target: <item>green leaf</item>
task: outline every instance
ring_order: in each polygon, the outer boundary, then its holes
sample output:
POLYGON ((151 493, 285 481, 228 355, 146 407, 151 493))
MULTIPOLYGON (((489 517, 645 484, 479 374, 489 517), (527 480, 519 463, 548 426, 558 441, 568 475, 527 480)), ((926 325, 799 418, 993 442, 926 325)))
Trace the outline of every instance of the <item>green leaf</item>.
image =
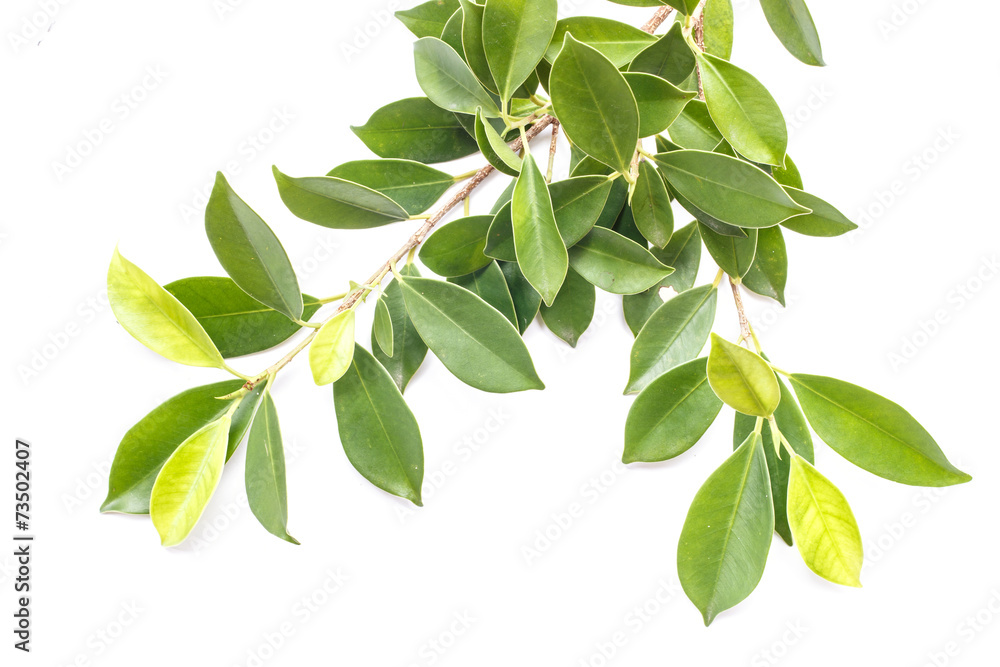
MULTIPOLYGON (((443 29, 439 35, 427 35, 425 36, 438 37, 461 55, 465 52, 462 38, 464 13, 461 8, 453 13, 444 25, 443 29)), ((468 116, 460 115, 460 120, 468 116)), ((466 63, 468 59, 466 55, 466 63)))
POLYGON ((755 258, 758 239, 758 229, 746 229, 747 236, 742 238, 717 234, 710 228, 702 224, 700 228, 700 234, 703 241, 710 254, 721 269, 734 278, 742 278, 750 269, 755 258))
POLYGON ((771 227, 757 230, 756 254, 752 265, 742 278, 743 285, 755 293, 775 299, 783 306, 785 306, 784 291, 787 280, 787 258, 786 247, 780 227, 771 227))
POLYGON ((414 44, 414 57, 417 80, 421 88, 430 100, 443 109, 473 115, 478 107, 482 107, 484 115, 497 118, 501 113, 493 100, 461 57, 453 48, 441 40, 433 37, 423 37, 414 44))
POLYGON ((774 530, 767 468, 760 437, 753 433, 708 479, 695 496, 682 529, 678 550, 678 575, 685 593, 702 613, 705 624, 709 625, 719 613, 736 605, 751 593, 762 577, 774 530))
POLYGON ((779 184, 801 190, 803 189, 803 184, 801 176, 797 167, 790 157, 786 153, 784 166, 773 166, 771 169, 771 175, 779 184))
POLYGON ((559 20, 545 55, 546 60, 554 62, 564 46, 566 34, 570 34, 577 41, 592 47, 612 62, 615 68, 624 67, 652 43, 656 41, 655 37, 634 26, 607 18, 588 16, 578 16, 559 20))
POLYGON ((708 376, 710 385, 722 401, 739 412, 757 417, 770 417, 780 403, 780 388, 774 372, 768 363, 758 355, 751 351, 727 341, 713 333, 711 337, 712 343, 708 364, 708 376))
POLYGON ((576 271, 569 269, 565 281, 552 305, 541 307, 540 312, 542 319, 549 330, 572 347, 575 347, 580 337, 590 325, 595 311, 596 297, 594 286, 580 276, 576 271))
POLYGON ((658 283, 674 270, 670 267, 664 266, 644 247, 613 231, 597 226, 569 251, 570 266, 590 282, 605 291, 617 294, 634 294, 645 290, 658 283))
POLYGON ((427 37, 440 37, 448 20, 459 7, 459 0, 429 0, 411 9, 396 11, 394 15, 401 22, 418 38, 427 37))
MULTIPOLYGON (((793 544, 793 537, 788 522, 787 505, 789 469, 789 456, 784 452, 778 457, 770 428, 765 428, 762 433, 764 450, 768 466, 775 517, 775 530, 789 546, 793 544)), ((779 380, 781 399, 773 416, 782 434, 797 453, 811 462, 813 458, 813 443, 809 427, 790 390, 779 380)), ((736 412, 733 439, 734 450, 754 431, 756 423, 755 417, 736 412)))
POLYGON ((408 160, 382 159, 384 160, 358 160, 341 164, 329 172, 327 176, 353 182, 379 192, 394 201, 410 215, 419 215, 434 205, 455 182, 454 178, 450 175, 416 161, 408 160))
POLYGON ((712 118, 726 140, 742 155, 755 162, 777 165, 783 164, 787 143, 787 129, 780 108, 765 87, 753 76, 723 59, 707 54, 700 54, 698 60, 707 106, 712 118))
POLYGON ((565 45, 553 65, 549 85, 554 111, 570 140, 589 155, 622 173, 627 173, 639 139, 639 114, 635 99, 627 82, 615 65, 597 51, 567 34, 565 45))
POLYGON ((914 486, 947 486, 971 481, 971 477, 953 466, 927 431, 902 407, 866 389, 835 379, 812 375, 794 374, 789 378, 809 423, 822 440, 850 462, 885 479, 914 486))
POLYGON ((518 323, 513 300, 504 275, 497 262, 493 261, 487 266, 473 273, 463 276, 449 278, 448 282, 458 285, 470 291, 478 296, 501 313, 516 327, 518 323))
POLYGON ((709 113, 706 103, 700 100, 695 99, 689 101, 675 121, 670 125, 668 133, 672 140, 682 148, 707 151, 711 152, 723 141, 723 137, 709 113))
POLYGON ((639 172, 631 203, 632 213, 636 226, 644 238, 657 247, 664 248, 673 234, 674 220, 670 196, 662 179, 653 165, 646 161, 641 161, 639 168, 639 172))
POLYGON ((116 248, 109 268, 107 281, 108 297, 113 313, 123 328, 145 346, 170 360, 183 364, 202 367, 226 368, 226 364, 212 340, 198 321, 176 298, 159 285, 146 273, 123 257, 116 248))
POLYGON ((338 178, 326 177, 291 178, 274 167, 273 172, 281 198, 288 210, 301 219, 326 227, 336 229, 364 229, 377 227, 409 218, 409 214, 396 202, 371 188, 338 178))
POLYGON ((165 462, 157 477, 152 489, 150 501, 150 516, 164 546, 175 546, 184 541, 201 517, 219 482, 225 462, 228 438, 231 422, 230 416, 226 414, 194 433, 177 448, 165 462))
MULTIPOLYGON (((192 313, 208 334, 224 358, 237 357, 269 349, 286 340, 302 328, 286 316, 262 304, 249 296, 228 277, 191 277, 167 284, 163 287, 192 313)), ((314 297, 303 295, 304 307, 302 318, 307 321, 323 305, 314 297)))
POLYGON ((389 493, 407 499, 420 507, 424 462, 422 442, 417 422, 390 375, 367 350, 357 344, 349 369, 332 387, 340 439, 348 459, 358 472, 377 487, 389 493))
POLYGON ((615 232, 629 240, 637 244, 642 248, 648 250, 649 244, 636 225, 631 206, 626 205, 622 210, 618 218, 611 229, 615 232))
POLYGON ((512 214, 512 202, 507 202, 495 215, 489 229, 484 252, 487 256, 498 260, 512 262, 516 262, 516 249, 514 244, 512 214))
POLYGON ((333 383, 346 373, 352 362, 352 357, 355 347, 355 313, 352 308, 339 313, 325 323, 318 331, 309 348, 309 362, 315 384, 321 386, 333 383))
POLYGON ((461 22, 461 38, 462 50, 456 49, 460 53, 464 52, 466 60, 479 81, 490 91, 494 93, 498 93, 498 88, 491 71, 485 50, 483 25, 484 5, 468 0, 461 0, 462 15, 461 22))
POLYGON ((716 153, 694 150, 679 150, 656 155, 655 159, 671 187, 703 211, 723 222, 745 228, 756 228, 773 226, 793 216, 809 213, 810 209, 794 202, 771 177, 756 167, 738 159, 716 153))
POLYGON ((478 109, 476 115, 476 139, 484 158, 500 172, 515 177, 520 173, 522 159, 510 149, 490 123, 486 122, 482 115, 481 109, 478 109))
POLYGON ((470 155, 478 151, 475 139, 467 133, 456 115, 437 106, 425 97, 415 97, 394 102, 377 110, 363 126, 351 126, 352 131, 363 141, 368 148, 382 158, 395 158, 430 163, 446 162, 470 155))
POLYGON ((731 0, 707 0, 703 9, 703 26, 705 49, 707 53, 728 60, 731 56, 733 44, 734 18, 733 8, 731 0))
POLYGON ((801 205, 811 209, 811 213, 795 217, 783 222, 783 226, 795 232, 809 236, 828 237, 838 236, 858 228, 857 225, 828 203, 813 195, 785 185, 784 189, 791 198, 801 205))
POLYGON ((684 82, 693 73, 696 62, 695 57, 683 36, 681 23, 675 21, 667 32, 648 46, 631 61, 628 68, 630 72, 642 72, 656 76, 668 81, 676 86, 684 82))
POLYGON ((671 369, 696 357, 704 347, 714 322, 717 305, 717 290, 709 284, 683 292, 666 302, 652 314, 640 331, 632 347, 630 358, 630 375, 625 394, 639 392, 656 379, 671 369))
MULTIPOLYGON (((193 388, 174 396, 150 412, 127 432, 120 443, 110 470, 108 495, 101 507, 101 512, 117 512, 131 514, 145 514, 149 512, 149 501, 154 482, 164 463, 176 449, 194 433, 225 415, 236 399, 217 400, 238 390, 243 384, 243 380, 231 380, 193 388)), ((229 439, 228 454, 234 452, 245 434, 256 402, 253 396, 247 396, 233 416, 229 439)))
POLYGON ((556 27, 558 9, 556 0, 488 0, 485 4, 482 26, 483 42, 490 70, 498 87, 497 91, 504 102, 512 98, 518 87, 528 79, 545 53, 556 27))
POLYGON ((675 270, 658 284, 646 291, 635 295, 624 295, 623 300, 623 311, 626 322, 633 334, 637 335, 648 319, 664 303, 660 295, 660 288, 669 287, 678 293, 691 289, 696 278, 701 256, 700 237, 698 233, 698 225, 694 221, 673 234, 667 246, 662 250, 654 248, 651 252, 662 264, 674 267, 675 270))
POLYGON ((831 582, 846 586, 861 587, 860 576, 864 558, 861 535, 852 511, 846 499, 836 486, 814 468, 808 461, 797 455, 792 456, 788 490, 788 520, 802 558, 812 571, 831 582))
POLYGON ((300 319, 303 312, 303 300, 293 267, 281 243, 267 224, 233 191, 222 172, 218 172, 213 190, 207 205, 205 218, 206 232, 212 247, 222 266, 236 284, 254 299, 294 320, 300 319))
POLYGON ((245 469, 245 484, 249 507, 262 526, 272 534, 293 544, 300 543, 287 532, 287 498, 284 451, 276 407, 269 393, 265 393, 262 404, 258 410, 249 433, 245 469))
POLYGON ((439 275, 451 277, 469 274, 487 265, 492 260, 483 253, 485 248, 488 234, 493 218, 487 215, 481 215, 457 219, 437 229, 423 244, 419 252, 419 258, 426 266, 439 275))
POLYGON ((523 333, 532 322, 539 311, 541 303, 541 297, 530 284, 524 276, 516 262, 498 262, 504 276, 515 308, 518 333, 523 333))
POLYGON ((685 452, 698 442, 719 414, 722 404, 708 384, 706 371, 707 359, 700 358, 681 365, 664 374, 646 386, 638 396, 630 409, 625 427, 625 445, 623 463, 667 461, 685 452))
POLYGON ((394 342, 392 318, 387 305, 381 297, 376 303, 373 324, 373 339, 377 345, 387 356, 391 357, 393 353, 393 346, 394 342))
POLYGON ((629 85, 637 104, 640 120, 639 132, 641 137, 649 137, 664 131, 675 121, 687 103, 695 97, 696 93, 679 89, 664 79, 645 73, 627 72, 623 75, 629 85))
POLYGON ((558 229, 547 184, 530 153, 525 158, 514 190, 511 211, 513 234, 517 260, 521 270, 529 282, 541 296, 546 305, 552 304, 566 276, 568 265, 568 254, 558 229))
POLYGON ((449 283, 420 278, 407 278, 400 282, 407 311, 416 329, 425 343, 451 372, 462 381, 480 390, 497 393, 504 393, 544 387, 535 370, 528 351, 518 332, 500 312, 469 291, 449 283))
MULTIPOLYGON (((427 353, 427 348, 412 324, 406 311, 402 293, 398 281, 393 280, 385 289, 380 300, 388 309, 392 322, 392 356, 386 354, 378 344, 373 331, 372 338, 372 353, 385 368, 402 393, 421 365, 427 353)), ((405 276, 420 277, 419 271, 415 265, 409 263, 399 268, 400 273, 405 276)))
POLYGON ((816 66, 824 66, 820 40, 814 23, 804 0, 760 0, 766 18, 773 31, 788 51, 803 63, 816 66))

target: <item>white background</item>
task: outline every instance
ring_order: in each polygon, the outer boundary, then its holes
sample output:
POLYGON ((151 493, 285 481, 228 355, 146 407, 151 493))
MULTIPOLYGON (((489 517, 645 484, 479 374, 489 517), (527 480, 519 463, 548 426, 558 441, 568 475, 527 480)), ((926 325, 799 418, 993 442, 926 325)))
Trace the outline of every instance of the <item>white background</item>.
MULTIPOLYGON (((144 3, 105 0, 57 3, 52 29, 32 36, 24 23, 42 10, 38 0, 5 0, 2 18, 3 143, 0 266, 5 299, 1 499, 10 508, 14 436, 31 441, 35 476, 34 652, 28 657, 11 649, 11 550, 0 547, 2 663, 44 665, 541 665, 987 665, 1000 653, 1000 583, 996 510, 1000 483, 996 415, 997 255, 996 4, 889 0, 850 4, 812 1, 829 68, 811 69, 789 56, 770 32, 755 1, 737 0, 736 62, 761 77, 790 118, 791 148, 809 188, 865 226, 851 238, 811 239, 787 233, 791 262, 787 312, 759 299, 750 303, 768 354, 784 368, 841 377, 878 391, 907 407, 936 437, 952 461, 975 476, 971 484, 930 492, 873 478, 817 443, 817 465, 847 494, 861 526, 867 561, 861 590, 838 588, 817 578, 776 538, 762 583, 749 599, 707 629, 676 584, 675 547, 684 515, 697 487, 731 450, 731 412, 725 411, 704 441, 675 462, 624 470, 620 464, 630 337, 616 299, 602 294, 595 323, 573 352, 536 323, 526 337, 548 390, 510 396, 485 395, 463 386, 430 357, 406 394, 421 425, 426 452, 425 508, 418 510, 371 487, 350 467, 338 442, 330 390, 315 388, 302 361, 285 372, 274 390, 289 454, 290 529, 303 546, 281 543, 257 525, 242 496, 242 454, 235 457, 191 544, 164 551, 148 519, 99 514, 108 465, 123 432, 156 404, 185 388, 221 379, 216 371, 173 366, 131 340, 101 303, 105 271, 115 245, 162 283, 189 275, 222 274, 202 231, 200 196, 230 160, 230 181, 282 237, 308 293, 327 296, 368 275, 412 230, 408 222, 364 233, 323 230, 284 211, 269 173, 272 162, 293 175, 313 175, 369 153, 348 129, 387 102, 420 93, 412 74, 409 33, 386 17, 399 3, 252 0, 232 3, 144 3), (60 177, 53 166, 107 118, 112 129, 78 166, 60 177), (560 534, 529 561, 525 553, 545 530, 560 534), (575 503, 583 509, 567 529, 555 523, 575 503), (335 593, 324 592, 331 572, 346 580, 335 593), (123 118, 123 93, 136 106, 123 118)), ((564 12, 601 14, 640 24, 651 11, 582 0, 564 12)), ((734 337, 738 327, 728 298, 720 298, 718 331, 734 337)), ((234 362, 245 373, 263 369, 274 352, 234 362)), ((492 195, 474 196, 475 208, 488 209, 492 195)), ((458 173, 477 166, 473 161, 444 167, 458 173)))

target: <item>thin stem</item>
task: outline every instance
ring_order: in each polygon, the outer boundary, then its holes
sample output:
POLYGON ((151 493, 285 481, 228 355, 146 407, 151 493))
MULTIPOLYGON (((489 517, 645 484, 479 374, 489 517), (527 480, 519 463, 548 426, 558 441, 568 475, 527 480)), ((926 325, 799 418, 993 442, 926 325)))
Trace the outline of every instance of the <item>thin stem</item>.
POLYGON ((738 281, 730 277, 730 282, 739 319, 741 331, 741 341, 753 342, 759 355, 762 351, 758 340, 753 332, 749 319, 746 315, 738 281))
POLYGON ((237 371, 228 365, 227 363, 223 362, 222 368, 226 371, 237 377, 246 381, 252 380, 252 378, 237 371))
POLYGON ((712 285, 713 289, 717 289, 722 280, 725 275, 725 271, 720 268, 717 273, 712 285))
POLYGON ((319 300, 318 303, 325 305, 337 301, 341 300, 349 294, 349 292, 344 292, 319 300))
POLYGON ((769 362, 771 369, 779 374, 783 375, 787 377, 791 377, 791 373, 769 362))
POLYGON ((552 126, 549 155, 548 166, 546 177, 546 182, 551 183, 553 177, 554 165, 557 149, 557 142, 559 129, 560 125, 558 121, 553 121, 552 126))
POLYGON ((453 177, 453 181, 457 182, 468 179, 474 176, 478 172, 478 168, 453 177))

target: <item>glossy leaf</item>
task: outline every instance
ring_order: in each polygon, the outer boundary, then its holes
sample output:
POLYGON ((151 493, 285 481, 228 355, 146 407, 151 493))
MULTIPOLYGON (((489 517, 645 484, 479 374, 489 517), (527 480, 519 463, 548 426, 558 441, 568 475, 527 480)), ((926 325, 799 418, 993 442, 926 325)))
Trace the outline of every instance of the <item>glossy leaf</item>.
POLYGON ((596 50, 567 35, 565 44, 553 65, 549 83, 554 111, 569 138, 589 155, 622 173, 627 173, 639 139, 639 115, 635 100, 627 82, 616 66, 596 50))
POLYGON ((327 176, 357 183, 379 192, 394 201, 410 215, 419 215, 434 205, 455 182, 454 178, 450 175, 416 161, 410 160, 380 159, 382 160, 358 160, 341 164, 329 172, 327 176))
POLYGON ((377 227, 410 218, 407 211, 390 198, 368 187, 338 178, 324 177, 291 178, 274 167, 273 172, 281 198, 288 210, 301 219, 326 227, 336 229, 363 229, 377 227))
POLYGON ((657 154, 656 161, 671 187, 708 214, 726 223, 746 228, 770 227, 794 216, 811 212, 808 208, 795 203, 771 177, 756 167, 738 159, 715 153, 693 150, 681 150, 657 154))
POLYGON ((636 226, 646 240, 659 248, 665 248, 673 233, 674 219, 670 196, 662 179, 653 165, 644 160, 639 167, 639 172, 631 203, 632 213, 636 226))
POLYGON ((785 186, 784 188, 791 198, 801 205, 811 209, 811 213, 795 217, 783 222, 783 226, 795 232, 809 236, 832 237, 841 235, 858 228, 856 224, 852 222, 838 210, 826 202, 813 195, 791 187, 785 186))
POLYGON ((263 401, 254 418, 248 440, 245 470, 245 485, 249 507, 262 526, 272 534, 293 544, 300 543, 287 532, 287 493, 283 444, 277 412, 273 401, 269 393, 264 395, 263 401))
POLYGON ((422 442, 417 422, 390 375, 367 350, 357 344, 353 353, 350 368, 332 387, 340 440, 348 459, 358 472, 377 487, 389 493, 409 500, 418 506, 422 504, 421 494, 424 466, 422 442))
POLYGON ((594 285, 606 291, 617 294, 634 294, 645 290, 658 283, 674 270, 670 267, 664 266, 644 247, 611 230, 596 227, 569 251, 569 258, 572 268, 594 285))
POLYGON ((364 125, 351 127, 352 131, 362 140, 369 149, 382 158, 395 158, 430 163, 446 162, 470 155, 478 151, 475 139, 467 133, 456 115, 437 106, 425 97, 403 99, 385 106, 376 111, 364 125))
MULTIPOLYGON (((466 13, 460 8, 453 13, 444 25, 443 29, 439 35, 427 35, 425 36, 437 37, 453 48, 458 54, 463 55, 465 51, 462 38, 463 32, 463 19, 466 13)), ((468 117, 460 113, 459 118, 460 121, 468 117)), ((468 64, 468 57, 466 56, 466 61, 468 64)))
POLYGON ((671 139, 682 148, 707 151, 713 151, 723 140, 723 136, 712 119, 705 102, 696 99, 689 102, 669 128, 668 132, 671 139))
POLYGON ((790 157, 786 153, 784 165, 780 166, 773 166, 771 169, 771 175, 779 184, 801 190, 803 186, 801 175, 797 167, 790 157))
POLYGON ((516 251, 514 243, 512 215, 512 203, 508 201, 495 215, 489 229, 484 252, 487 256, 498 260, 512 262, 516 262, 516 251))
POLYGON ((588 16, 577 16, 560 20, 545 55, 547 61, 554 62, 564 45, 566 35, 570 34, 576 40, 593 48, 602 54, 618 68, 623 67, 657 39, 653 36, 634 26, 607 18, 588 16))
POLYGON ((484 158, 500 172, 516 177, 520 173, 522 158, 514 153, 493 127, 482 115, 481 109, 476 112, 476 139, 484 158))
POLYGON ((516 327, 518 325, 517 316, 512 297, 503 273, 497 262, 491 262, 488 266, 468 275, 451 278, 447 281, 465 288, 478 296, 501 313, 516 327))
MULTIPOLYGON (((391 356, 385 353, 378 344, 373 331, 372 340, 372 353, 385 368, 402 393, 421 365, 427 353, 427 348, 412 324, 406 311, 402 293, 398 281, 394 280, 385 289, 380 300, 388 309, 392 322, 393 343, 391 356)), ((407 264, 399 268, 399 272, 404 276, 420 277, 419 271, 415 265, 407 264)))
POLYGON ((225 362, 212 340, 198 321, 182 304, 141 269, 123 257, 116 248, 109 268, 107 281, 108 299, 114 315, 123 328, 145 346, 172 361, 192 366, 226 368, 225 362))
POLYGON ((202 515, 219 482, 226 459, 226 451, 231 421, 229 415, 224 415, 194 433, 177 448, 165 462, 157 477, 152 489, 150 501, 150 516, 164 546, 175 546, 184 541, 202 515))
POLYGON ((547 305, 552 304, 566 276, 568 265, 568 255, 557 225, 547 184, 530 153, 525 158, 514 190, 511 211, 513 235, 517 260, 522 272, 547 305))
POLYGON ((460 53, 464 53, 466 61, 473 72, 481 83, 490 91, 494 93, 498 93, 498 88, 491 71, 485 50, 483 25, 484 5, 470 0, 461 0, 461 39, 462 49, 455 49, 460 53))
POLYGON ((709 284, 682 293, 665 302, 647 321, 640 331, 632 348, 630 358, 630 378, 624 393, 639 392, 656 379, 671 369, 696 357, 704 347, 714 322, 717 304, 717 290, 709 284))
POLYGON ((704 225, 700 225, 700 234, 703 241, 714 261, 729 275, 735 278, 740 278, 748 272, 753 264, 756 253, 759 229, 745 229, 747 236, 742 238, 738 237, 720 235, 704 225))
POLYGON ((457 219, 439 228, 423 243, 419 253, 420 260, 430 269, 439 275, 450 277, 469 274, 487 265, 492 260, 483 253, 485 248, 488 234, 493 218, 487 215, 457 219))
POLYGON ((429 0, 411 9, 396 11, 395 15, 417 38, 428 37, 440 37, 448 20, 459 7, 459 0, 429 0))
POLYGON ((501 114, 493 100, 459 54, 450 46, 441 40, 433 37, 425 37, 414 43, 414 58, 417 80, 424 93, 434 104, 449 111, 475 115, 477 107, 483 108, 483 114, 489 117, 496 117, 501 114))
POLYGON ((749 415, 761 417, 770 417, 780 403, 780 388, 776 377, 768 362, 753 352, 725 340, 716 334, 712 334, 712 343, 708 364, 708 376, 710 385, 722 401, 739 412, 749 415))
POLYGON ((355 312, 349 309, 341 312, 325 323, 316 335, 309 347, 309 364, 315 384, 321 386, 333 383, 341 377, 350 367, 355 346, 355 312))
POLYGON ((939 487, 967 482, 972 478, 951 464, 929 433, 904 409, 891 401, 858 386, 835 379, 813 375, 793 374, 790 380, 809 423, 822 440, 850 462, 885 479, 909 485, 939 487))
POLYGON ((695 496, 682 529, 678 550, 678 575, 685 593, 702 613, 705 624, 709 625, 719 613, 736 605, 751 593, 762 577, 774 530, 767 467, 760 438, 753 433, 708 479, 695 496))
POLYGON ((803 560, 812 571, 831 582, 847 586, 861 587, 860 576, 864 558, 861 535, 852 511, 846 499, 836 486, 820 473, 807 461, 797 455, 791 457, 788 491, 788 519, 791 530, 803 560))
POLYGON ((787 129, 780 108, 765 87, 753 76, 725 60, 708 54, 700 54, 698 60, 707 107, 715 124, 732 147, 742 155, 755 162, 776 165, 782 165, 787 145, 787 129))
POLYGON ((697 275, 701 254, 701 245, 697 222, 691 223, 674 233, 664 250, 653 248, 651 252, 663 265, 672 266, 675 270, 658 284, 646 291, 635 295, 624 295, 623 300, 623 311, 626 322, 633 334, 637 335, 647 320, 663 303, 660 293, 661 288, 668 287, 679 293, 692 288, 697 275))
POLYGON ((532 322, 539 311, 541 298, 524 276, 516 262, 498 262, 507 283, 515 309, 517 321, 517 329, 522 335, 532 322))
POLYGON ((699 358, 678 366, 653 381, 640 392, 629 412, 625 427, 625 447, 623 457, 624 463, 664 461, 680 455, 697 443, 714 421, 723 406, 707 382, 706 358, 699 358))
POLYGON ((773 31, 788 51, 803 63, 816 66, 824 66, 820 40, 815 25, 804 0, 760 0, 766 18, 773 31))
POLYGON ((376 303, 375 308, 372 333, 374 341, 386 356, 392 357, 394 340, 392 318, 387 305, 381 297, 376 303))
POLYGON ((639 133, 641 137, 649 137, 663 132, 675 121, 689 101, 695 97, 697 93, 681 90, 664 79, 645 73, 626 72, 624 76, 635 98, 640 118, 639 133))
POLYGON ((785 243, 780 227, 771 227, 756 230, 757 235, 756 252, 752 265, 742 278, 743 285, 755 293, 774 299, 785 306, 784 291, 787 280, 788 263, 785 243))
POLYGON ((451 372, 462 381, 480 390, 501 393, 544 388, 538 377, 528 351, 518 332, 502 314, 471 292, 452 284, 421 278, 407 278, 400 282, 407 311, 416 329, 425 343, 451 372))
POLYGON ((734 14, 731 0, 707 0, 703 9, 703 26, 705 51, 710 54, 728 60, 731 56, 733 46, 734 28, 734 14))
POLYGON ((685 81, 693 73, 696 62, 695 57, 683 36, 681 23, 677 22, 670 26, 666 33, 650 44, 631 61, 628 68, 630 72, 642 72, 656 76, 666 80, 676 86, 685 81))
POLYGON ((511 99, 518 87, 528 79, 545 53, 556 27, 557 15, 557 0, 487 0, 484 11, 482 33, 486 56, 501 99, 505 101, 511 99))
POLYGON ((569 269, 565 280, 552 306, 541 306, 540 313, 545 325, 558 337, 574 348, 580 337, 590 325, 594 315, 596 300, 595 287, 573 270, 569 269))

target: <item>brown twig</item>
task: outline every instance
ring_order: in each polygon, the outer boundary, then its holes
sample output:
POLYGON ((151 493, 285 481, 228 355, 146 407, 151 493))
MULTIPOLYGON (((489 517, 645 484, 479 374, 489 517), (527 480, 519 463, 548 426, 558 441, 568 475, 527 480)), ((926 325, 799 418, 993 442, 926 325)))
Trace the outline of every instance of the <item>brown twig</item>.
POLYGON ((654 14, 641 28, 645 32, 652 34, 669 16, 673 12, 673 8, 668 6, 662 6, 654 14))
POLYGON ((731 286, 738 315, 741 332, 741 341, 745 341, 749 342, 756 340, 752 330, 749 320, 746 314, 738 282, 734 281, 730 276, 729 281, 731 286))
POLYGON ((554 165, 557 149, 557 142, 559 129, 560 125, 557 119, 552 121, 551 125, 552 129, 551 134, 549 154, 548 165, 546 176, 546 182, 551 183, 553 176, 554 165))

